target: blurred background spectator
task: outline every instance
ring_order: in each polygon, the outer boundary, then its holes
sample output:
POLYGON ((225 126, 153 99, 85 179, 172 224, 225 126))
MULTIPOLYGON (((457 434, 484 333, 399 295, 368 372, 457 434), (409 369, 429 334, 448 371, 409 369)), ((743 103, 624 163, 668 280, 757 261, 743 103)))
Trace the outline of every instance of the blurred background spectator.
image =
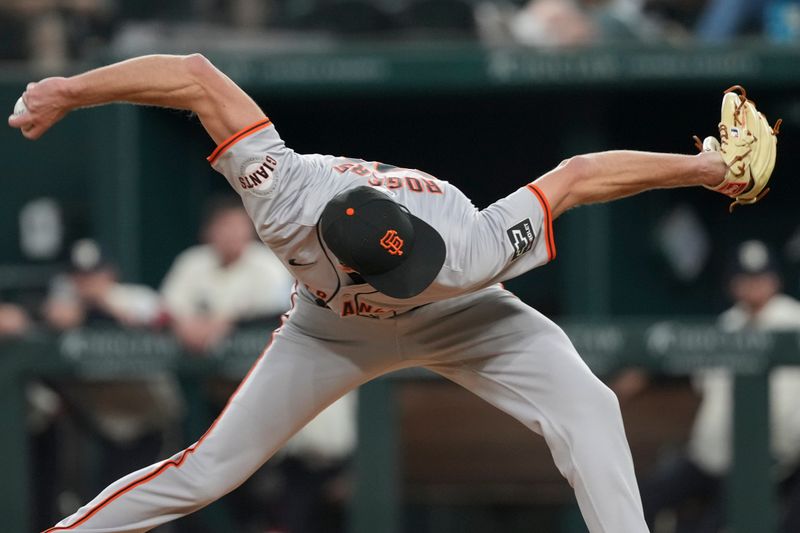
POLYGON ((709 0, 706 5, 697 22, 696 35, 700 41, 714 43, 726 42, 740 35, 747 34, 757 34, 762 28, 762 24, 765 8, 771 2, 768 0, 709 0))
MULTIPOLYGON (((659 36, 662 28, 644 10, 644 3, 636 0, 531 0, 520 9, 512 13, 508 23, 509 32, 513 41, 527 46, 562 47, 584 46, 600 42, 639 42, 653 39, 659 36)), ((485 3, 481 15, 486 16, 492 12, 491 5, 496 7, 497 3, 485 3)))
MULTIPOLYGON (((653 531, 664 531, 656 525, 659 519, 675 524, 671 531, 678 533, 721 533, 725 528, 725 477, 731 466, 733 409, 733 377, 729 369, 711 368, 695 374, 693 382, 701 399, 685 454, 665 461, 657 472, 641 480, 642 497, 648 522, 653 531)), ((751 240, 740 244, 733 257, 727 289, 735 304, 719 317, 719 327, 726 331, 756 330, 775 331, 794 331, 800 329, 800 301, 781 292, 782 284, 775 256, 762 241, 751 240)), ((775 461, 775 476, 779 480, 782 503, 781 533, 800 532, 800 412, 797 408, 797 401, 800 396, 800 369, 793 367, 778 367, 770 373, 770 421, 772 454, 775 461)), ((628 401, 647 385, 647 378, 642 372, 633 370, 618 378, 613 387, 623 401, 628 401)))
POLYGON ((166 319, 158 293, 147 286, 121 283, 118 279, 117 269, 94 240, 84 239, 76 242, 71 248, 69 272, 55 278, 52 283, 50 293, 44 305, 45 322, 54 329, 61 331, 86 325, 111 324, 133 327, 161 327, 166 319))
MULTIPOLYGON (((252 223, 236 195, 221 195, 211 199, 206 207, 201 232, 202 244, 187 249, 176 258, 162 285, 162 292, 175 334, 191 352, 206 354, 238 326, 270 324, 289 308, 292 278, 282 264, 266 246, 256 240, 252 223)), ((240 530, 259 530, 268 525, 290 533, 336 532, 341 530, 348 491, 346 466, 355 446, 355 394, 350 394, 329 407, 292 439, 280 455, 245 485, 243 490, 231 496, 240 530)), ((213 379, 207 385, 213 413, 219 411, 237 386, 237 381, 213 379)))
POLYGON ((0 338, 5 337, 18 336, 23 334, 30 328, 30 319, 26 312, 19 306, 13 304, 0 302, 0 338))
POLYGON ((111 39, 114 28, 114 19, 117 3, 113 0, 6 0, 0 4, 0 26, 3 36, 0 48, 0 59, 11 60, 29 59, 36 69, 56 71, 62 70, 73 60, 96 50, 111 39))
POLYGON ((277 468, 283 477, 283 488, 280 499, 278 524, 283 532, 290 533, 344 533, 346 524, 346 510, 351 495, 350 470, 352 456, 356 446, 356 412, 357 392, 351 392, 334 403, 321 413, 290 440, 279 454, 277 468))
MULTIPOLYGON (((174 379, 167 373, 156 373, 150 376, 125 379, 84 378, 77 381, 67 379, 49 382, 74 423, 88 432, 90 445, 97 447, 98 456, 93 458, 98 467, 88 486, 72 485, 83 489, 83 493, 62 496, 83 501, 123 475, 161 459, 175 445, 169 438, 175 438, 182 409, 182 399, 174 379)), ((82 327, 122 327, 152 330, 163 327, 165 317, 158 293, 147 286, 119 282, 115 265, 97 242, 90 239, 80 239, 71 247, 68 272, 56 277, 44 305, 43 315, 47 325, 59 332, 82 327)), ((54 484, 52 471, 36 482, 54 484)), ((55 455, 64 442, 51 442, 52 450, 55 455)), ((58 433, 47 433, 56 440, 58 433)))
POLYGON ((207 352, 220 342, 236 324, 251 323, 275 317, 288 310, 292 279, 287 270, 267 247, 256 241, 253 226, 238 197, 232 196, 219 196, 209 201, 202 225, 201 238, 203 244, 185 250, 175 260, 164 280, 161 291, 176 334, 188 349, 197 353, 207 352))
MULTIPOLYGON (((32 501, 30 517, 35 528, 47 528, 56 514, 57 491, 52 479, 53 474, 57 469, 58 456, 52 445, 54 439, 52 420, 60 409, 59 399, 51 390, 37 381, 32 381, 26 386, 25 393, 28 404, 27 425, 29 445, 32 449, 33 465, 34 469, 31 496, 32 501)), ((0 340, 20 337, 28 333, 32 326, 31 319, 21 306, 0 302, 0 340)))

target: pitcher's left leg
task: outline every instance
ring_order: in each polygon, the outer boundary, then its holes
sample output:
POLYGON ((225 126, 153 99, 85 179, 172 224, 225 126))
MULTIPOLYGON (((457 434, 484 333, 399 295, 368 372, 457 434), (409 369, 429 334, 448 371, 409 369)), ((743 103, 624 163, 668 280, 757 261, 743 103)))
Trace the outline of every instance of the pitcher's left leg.
POLYGON ((546 439, 557 467, 574 489, 583 516, 591 533, 643 533, 647 531, 630 453, 616 396, 586 366, 563 331, 553 322, 504 291, 457 313, 458 323, 451 328, 442 322, 442 337, 451 337, 453 350, 438 353, 440 362, 427 367, 461 385, 514 417, 546 439))

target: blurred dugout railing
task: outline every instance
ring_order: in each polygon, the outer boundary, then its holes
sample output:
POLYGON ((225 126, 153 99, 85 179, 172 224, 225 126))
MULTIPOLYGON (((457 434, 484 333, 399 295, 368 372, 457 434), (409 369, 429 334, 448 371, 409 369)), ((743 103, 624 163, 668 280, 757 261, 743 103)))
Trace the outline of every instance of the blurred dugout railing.
MULTIPOLYGON (((572 323, 565 328, 581 354, 594 371, 603 376, 628 365, 636 365, 657 374, 685 375, 707 367, 728 367, 735 375, 735 406, 733 467, 729 477, 727 506, 732 533, 770 533, 776 530, 776 511, 770 470, 768 398, 768 374, 773 365, 800 365, 800 334, 755 332, 723 333, 708 323, 623 321, 572 323)), ((0 434, 0 456, 9 459, 4 466, 4 483, 0 485, 0 511, 4 518, 4 531, 27 532, 28 459, 26 440, 24 385, 30 377, 70 377, 74 379, 123 379, 164 370, 174 371, 188 383, 208 375, 242 377, 262 348, 267 336, 263 329, 239 332, 205 360, 184 356, 172 336, 111 330, 76 330, 60 337, 36 336, 0 345, 0 418, 5 428, 0 434)), ((398 417, 394 391, 398 383, 439 378, 419 370, 389 375, 364 386, 360 395, 359 444, 356 460, 356 480, 350 523, 351 533, 402 532, 401 464, 399 460, 398 417)), ((202 434, 199 400, 190 398, 188 420, 196 436, 202 434)), ((216 520, 211 506, 209 520, 216 520)))

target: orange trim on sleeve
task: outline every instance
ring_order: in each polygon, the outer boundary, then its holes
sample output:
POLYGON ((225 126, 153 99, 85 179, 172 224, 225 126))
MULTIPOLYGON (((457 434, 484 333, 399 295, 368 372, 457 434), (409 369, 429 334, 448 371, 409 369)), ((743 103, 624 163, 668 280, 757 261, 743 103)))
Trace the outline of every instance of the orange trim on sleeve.
POLYGON ((265 118, 242 129, 231 136, 218 145, 216 149, 206 159, 213 165, 217 159, 226 151, 238 141, 246 137, 271 125, 271 121, 269 118, 265 118))
POLYGON ((548 261, 552 261, 556 256, 556 249, 554 241, 552 222, 552 215, 549 203, 546 197, 538 187, 531 183, 527 185, 527 188, 536 196, 542 207, 544 212, 544 221, 543 225, 545 230, 545 238, 548 255, 548 261))
MULTIPOLYGON (((259 363, 263 359, 274 340, 275 336, 280 330, 288 316, 288 312, 282 317, 280 326, 273 333, 269 342, 259 357, 250 369, 245 377, 231 396, 223 410, 208 429, 197 442, 183 451, 177 459, 172 459, 162 462, 160 466, 153 471, 121 488, 94 507, 78 520, 69 526, 55 526, 42 532, 49 533, 63 531, 70 531, 84 523, 114 501, 130 491, 156 478, 171 467, 179 468, 191 454, 195 452, 198 447, 214 429, 219 421, 224 415, 239 392, 248 380, 259 363)), ((294 308, 297 293, 293 292, 291 298, 291 308, 294 308)))

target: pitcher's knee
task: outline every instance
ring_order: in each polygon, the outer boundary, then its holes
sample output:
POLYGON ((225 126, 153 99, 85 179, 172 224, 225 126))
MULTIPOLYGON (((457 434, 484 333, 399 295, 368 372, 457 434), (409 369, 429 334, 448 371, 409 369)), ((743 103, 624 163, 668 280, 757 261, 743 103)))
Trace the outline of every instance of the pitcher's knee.
POLYGON ((200 455, 192 458, 181 467, 186 488, 191 497, 193 507, 202 507, 215 501, 234 489, 239 484, 232 481, 231 472, 226 472, 224 467, 212 457, 200 455))
POLYGON ((594 379, 592 385, 589 386, 585 392, 586 396, 583 400, 584 404, 582 410, 587 417, 601 421, 612 421, 621 420, 621 413, 619 401, 615 393, 607 386, 598 379, 594 379))

